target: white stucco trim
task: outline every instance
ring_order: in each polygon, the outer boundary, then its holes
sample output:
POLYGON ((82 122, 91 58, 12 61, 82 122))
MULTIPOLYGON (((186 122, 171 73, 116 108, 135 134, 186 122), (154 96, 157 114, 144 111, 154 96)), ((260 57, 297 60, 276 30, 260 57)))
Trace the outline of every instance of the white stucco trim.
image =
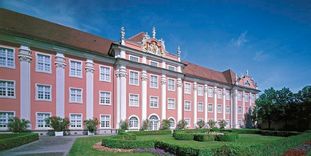
POLYGON ((130 118, 134 117, 137 118, 138 122, 138 127, 130 127, 129 125, 129 129, 132 130, 136 130, 140 128, 140 118, 136 115, 132 115, 128 117, 128 124, 130 122, 130 118))
POLYGON ((60 53, 57 53, 55 57, 56 73, 56 116, 58 116, 64 118, 65 116, 65 68, 65 59, 64 54, 60 53))
POLYGON ((36 52, 35 57, 36 55, 35 60, 35 71, 41 73, 46 73, 51 74, 52 72, 52 55, 50 54, 40 52, 36 52), (50 66, 49 71, 43 71, 38 69, 38 55, 41 55, 48 56, 50 61, 50 66))
POLYGON ((13 66, 12 67, 8 66, 4 66, 0 65, 0 68, 6 68, 15 69, 16 67, 16 61, 15 48, 14 47, 6 46, 0 44, 1 49, 2 48, 9 49, 13 50, 13 66))

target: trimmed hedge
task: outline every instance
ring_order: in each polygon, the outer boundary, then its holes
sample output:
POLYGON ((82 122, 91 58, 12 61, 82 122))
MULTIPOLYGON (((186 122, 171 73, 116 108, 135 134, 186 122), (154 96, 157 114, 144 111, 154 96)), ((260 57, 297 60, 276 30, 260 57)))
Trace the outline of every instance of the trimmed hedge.
POLYGON ((216 138, 217 141, 233 141, 237 140, 239 136, 238 135, 237 133, 224 133, 224 135, 217 135, 216 138))
POLYGON ((261 130, 260 133, 261 135, 276 136, 286 137, 294 135, 297 135, 301 133, 294 131, 277 131, 265 130, 261 130))
POLYGON ((39 135, 36 133, 21 133, 19 134, 9 134, 8 133, 6 137, 5 135, 7 134, 2 134, 1 136, 0 143, 0 151, 3 150, 8 149, 19 146, 25 144, 35 141, 39 139, 39 135))
POLYGON ((194 138, 192 138, 196 141, 201 141, 199 142, 208 141, 214 141, 215 140, 215 136, 217 135, 205 134, 194 134, 194 138))
POLYGON ((193 140, 194 138, 194 134, 192 133, 179 132, 175 132, 174 131, 173 136, 176 140, 193 140))
POLYGON ((125 133, 125 134, 114 136, 106 137, 103 139, 102 140, 102 145, 107 147, 114 148, 132 149, 133 148, 150 148, 154 147, 154 141, 152 140, 136 140, 136 135, 134 134, 129 134, 125 133))
POLYGON ((171 130, 159 130, 155 131, 133 131, 127 133, 138 135, 136 136, 149 135, 164 135, 171 134, 171 130))

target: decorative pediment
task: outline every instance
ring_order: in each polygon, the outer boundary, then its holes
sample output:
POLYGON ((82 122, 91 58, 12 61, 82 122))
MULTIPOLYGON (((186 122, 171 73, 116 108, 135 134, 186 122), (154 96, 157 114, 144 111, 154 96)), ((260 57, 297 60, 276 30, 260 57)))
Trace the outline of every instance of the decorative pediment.
POLYGON ((142 50, 145 52, 151 53, 157 55, 161 55, 161 56, 165 54, 165 52, 164 41, 162 40, 157 40, 154 38, 149 38, 148 34, 147 36, 146 34, 142 42, 142 50))

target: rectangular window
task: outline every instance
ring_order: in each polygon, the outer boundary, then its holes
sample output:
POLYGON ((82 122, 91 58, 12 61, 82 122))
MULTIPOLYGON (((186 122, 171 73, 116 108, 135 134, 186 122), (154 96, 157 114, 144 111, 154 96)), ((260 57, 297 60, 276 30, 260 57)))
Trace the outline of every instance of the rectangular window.
POLYGON ((225 98, 226 96, 226 100, 230 100, 230 93, 227 89, 225 92, 226 93, 225 98))
POLYGON ((217 106, 217 112, 220 113, 222 112, 222 106, 223 105, 219 104, 217 106))
POLYGON ((77 103, 82 103, 82 89, 76 88, 70 88, 70 102, 77 103))
POLYGON ((186 127, 190 127, 190 119, 186 118, 188 119, 184 119, 186 123, 186 127))
POLYGON ((37 53, 36 56, 36 71, 40 72, 44 72, 49 73, 51 72, 51 59, 50 55, 48 55, 37 53))
POLYGON ((150 99, 150 107, 153 108, 158 108, 158 97, 151 96, 150 99))
POLYGON ((238 91, 237 95, 238 94, 237 96, 239 102, 240 101, 242 100, 242 93, 238 91))
POLYGON ((204 89, 203 91, 204 87, 202 85, 198 85, 198 90, 197 88, 198 92, 198 96, 203 96, 204 94, 204 89))
POLYGON ((238 106, 238 113, 241 114, 242 112, 242 106, 238 106))
POLYGON ((222 89, 218 89, 217 99, 218 97, 218 99, 222 99, 223 94, 223 90, 222 89))
POLYGON ((51 126, 46 122, 46 118, 47 119, 51 116, 50 113, 37 113, 36 118, 36 122, 37 128, 48 128, 51 126))
POLYGON ((70 127, 73 128, 82 128, 82 115, 80 114, 70 114, 70 127))
POLYGON ((139 62, 139 57, 131 55, 129 56, 129 60, 135 62, 139 62))
POLYGON ((159 67, 158 66, 159 63, 155 61, 150 61, 150 65, 155 67, 159 67))
POLYGON ((0 47, 0 67, 15 68, 15 58, 14 53, 15 55, 14 49, 8 48, 0 47))
POLYGON ((208 88, 208 97, 213 97, 213 88, 209 87, 211 88, 208 88))
POLYGON ((111 120, 110 122, 111 118, 110 115, 101 115, 100 120, 101 129, 102 128, 110 128, 110 124, 111 120))
POLYGON ((213 105, 212 104, 208 104, 208 111, 211 112, 213 111, 213 105))
POLYGON ((14 112, 0 112, 0 129, 7 129, 8 127, 9 119, 14 117, 15 116, 14 112))
POLYGON ((169 65, 168 64, 167 69, 172 71, 176 71, 176 67, 171 65, 169 65))
POLYGON ((173 79, 168 79, 168 90, 171 91, 175 91, 175 80, 173 79))
POLYGON ((15 82, 13 81, 4 80, 0 80, 0 97, 4 97, 13 98, 15 97, 15 82))
POLYGON ((79 61, 70 60, 70 76, 73 77, 80 77, 81 79, 82 75, 82 63, 83 62, 79 61))
POLYGON ((154 75, 151 75, 150 78, 150 88, 158 88, 158 76, 154 75))
POLYGON ((197 110, 198 108, 198 112, 203 112, 204 108, 204 107, 203 103, 199 102, 201 103, 198 103, 197 108, 198 106, 197 110))
POLYGON ((226 113, 229 114, 230 114, 230 110, 231 112, 230 106, 226 106, 226 113))
POLYGON ((100 66, 100 81, 104 81, 109 82, 111 81, 111 68, 106 66, 100 66))
POLYGON ((51 99, 51 86, 49 85, 44 85, 38 84, 36 85, 37 89, 37 100, 43 100, 50 101, 51 99))
POLYGON ((184 110, 187 111, 191 111, 191 105, 190 101, 185 101, 184 106, 184 110))
POLYGON ((138 107, 139 105, 139 95, 137 94, 130 94, 129 97, 129 106, 133 106, 138 107))
POLYGON ((139 73, 135 71, 130 71, 130 73, 129 80, 130 78, 129 84, 132 85, 139 85, 139 73))
POLYGON ((249 94, 245 94, 245 99, 244 97, 245 101, 245 102, 249 102, 249 94))
POLYGON ((107 92, 104 91, 100 92, 100 104, 105 105, 110 105, 111 103, 111 92, 107 92))
POLYGON ((185 94, 191 94, 191 84, 187 82, 185 82, 185 85, 184 90, 185 94))
POLYGON ((168 109, 175 109, 175 99, 168 99, 168 109))

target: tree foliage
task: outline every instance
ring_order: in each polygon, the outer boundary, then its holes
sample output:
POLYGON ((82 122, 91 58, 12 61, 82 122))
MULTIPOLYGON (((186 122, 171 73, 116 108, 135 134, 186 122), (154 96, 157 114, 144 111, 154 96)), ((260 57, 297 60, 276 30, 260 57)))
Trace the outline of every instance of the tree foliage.
POLYGON ((14 118, 10 118, 9 121, 8 126, 9 130, 15 133, 23 132, 26 131, 29 126, 30 122, 30 121, 23 119, 21 119, 17 117, 12 117, 14 118))

